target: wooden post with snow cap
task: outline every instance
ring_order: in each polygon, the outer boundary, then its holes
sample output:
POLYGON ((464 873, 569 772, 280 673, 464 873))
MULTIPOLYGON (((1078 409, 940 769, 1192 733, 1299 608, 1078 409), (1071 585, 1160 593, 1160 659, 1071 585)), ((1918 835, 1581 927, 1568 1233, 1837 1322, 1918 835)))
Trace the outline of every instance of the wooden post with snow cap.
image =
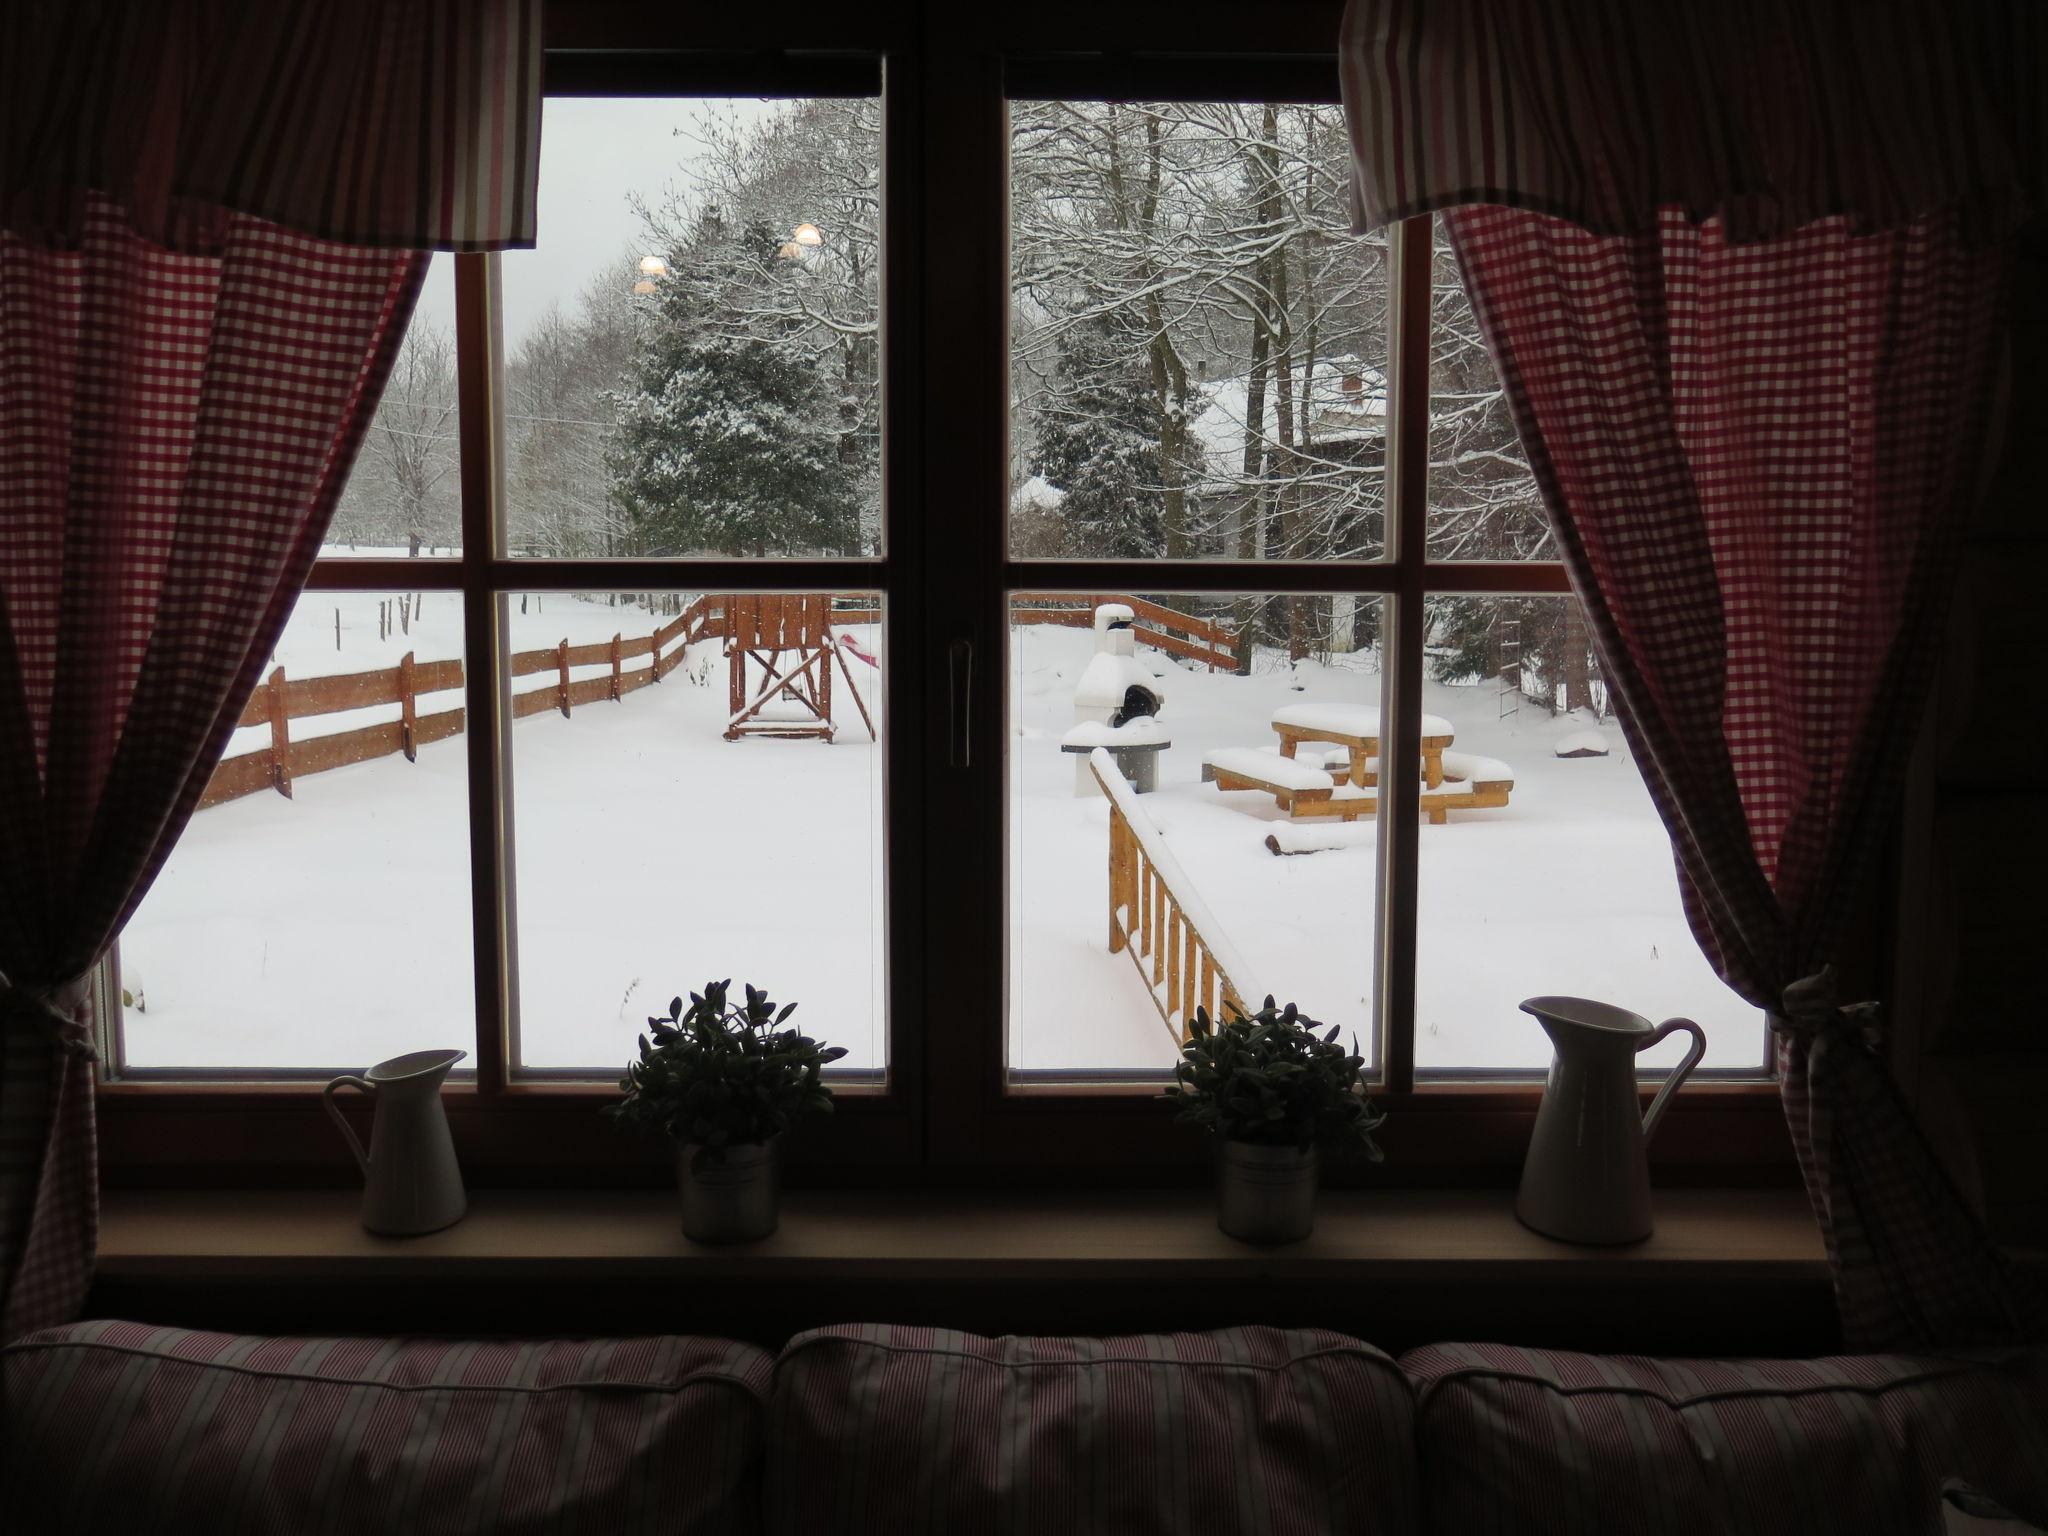
POLYGON ((409 762, 417 762, 417 720, 415 682, 415 653, 409 650, 399 661, 397 672, 399 700, 401 711, 401 742, 404 755, 409 762))
POLYGON ((616 632, 610 644, 610 674, 609 697, 611 701, 620 701, 622 697, 622 636, 616 632))
POLYGON ((273 786, 288 799, 293 797, 291 779, 285 670, 281 665, 273 671, 269 681, 268 710, 271 733, 271 760, 273 786))
POLYGON ((559 676, 558 687, 558 708, 565 719, 571 716, 569 642, 565 636, 557 647, 559 676))

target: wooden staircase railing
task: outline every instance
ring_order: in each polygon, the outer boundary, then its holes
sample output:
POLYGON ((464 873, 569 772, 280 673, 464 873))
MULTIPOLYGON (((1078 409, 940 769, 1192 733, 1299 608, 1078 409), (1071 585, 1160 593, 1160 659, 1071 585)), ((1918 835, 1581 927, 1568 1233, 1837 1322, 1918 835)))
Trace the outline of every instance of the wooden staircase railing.
POLYGON ((1107 750, 1098 748, 1090 757, 1091 768, 1111 806, 1109 848, 1109 949, 1128 952, 1176 1044, 1186 1040, 1196 1006, 1206 1008, 1212 1019, 1222 1020, 1226 1009, 1246 1011, 1247 968, 1223 938, 1218 927, 1107 750))

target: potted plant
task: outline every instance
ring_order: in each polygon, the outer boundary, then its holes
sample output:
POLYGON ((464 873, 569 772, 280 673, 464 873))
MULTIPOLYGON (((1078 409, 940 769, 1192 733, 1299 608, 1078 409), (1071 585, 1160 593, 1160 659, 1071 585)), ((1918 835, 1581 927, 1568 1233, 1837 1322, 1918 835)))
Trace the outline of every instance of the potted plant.
POLYGON ((1199 1007, 1168 1094, 1182 1105, 1176 1120, 1204 1127, 1219 1139, 1218 1224, 1227 1234, 1249 1242, 1276 1243, 1300 1240, 1312 1231, 1319 1151, 1360 1154, 1377 1163, 1383 1155, 1372 1136, 1386 1116, 1364 1093, 1362 1056, 1339 1045, 1336 1026, 1319 1035, 1322 1026, 1290 1004, 1281 1009, 1269 995, 1258 1013, 1241 1011, 1219 1026, 1199 1007))
POLYGON ((785 1026, 796 1004, 777 1009, 764 992, 746 984, 744 1006, 728 1003, 729 981, 709 982, 702 993, 672 1000, 667 1018, 653 1017, 620 1084, 626 1097, 605 1111, 622 1129, 660 1132, 676 1144, 685 1236, 706 1243, 751 1241, 772 1234, 778 1222, 778 1141, 782 1132, 808 1112, 831 1110, 831 1093, 821 1080, 821 1067, 847 1054, 785 1026))

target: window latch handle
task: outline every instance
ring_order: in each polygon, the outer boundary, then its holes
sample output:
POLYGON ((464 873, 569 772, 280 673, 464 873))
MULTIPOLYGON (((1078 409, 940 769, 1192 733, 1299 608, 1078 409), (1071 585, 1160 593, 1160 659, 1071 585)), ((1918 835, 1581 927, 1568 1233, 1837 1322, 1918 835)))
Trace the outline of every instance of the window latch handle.
POLYGON ((950 644, 948 655, 949 741, 949 765, 957 770, 972 766, 969 722, 971 703, 973 648, 970 640, 957 639, 950 644))

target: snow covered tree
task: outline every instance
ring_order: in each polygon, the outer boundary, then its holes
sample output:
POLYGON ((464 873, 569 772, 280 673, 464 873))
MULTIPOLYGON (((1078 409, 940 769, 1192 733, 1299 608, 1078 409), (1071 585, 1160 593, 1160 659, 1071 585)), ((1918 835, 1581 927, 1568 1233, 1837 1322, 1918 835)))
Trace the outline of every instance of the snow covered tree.
POLYGON ((558 558, 620 553, 630 533, 611 494, 610 449, 618 429, 613 398, 632 370, 637 320, 630 302, 638 258, 622 253, 620 259, 589 282, 573 314, 551 306, 514 348, 506 370, 507 508, 512 541, 521 549, 558 558))
POLYGON ((842 461, 838 402, 816 353, 794 337, 735 335, 710 320, 724 307, 735 275, 743 272, 762 285, 777 283, 778 245, 771 230, 758 224, 732 236, 719 218, 706 218, 678 276, 662 289, 638 348, 632 387, 617 398, 621 426, 612 446, 613 492, 641 553, 787 555, 857 552, 860 528, 859 486, 842 461))
POLYGON ((1053 386, 1038 397, 1033 415, 1039 475, 1064 495, 1059 502, 1065 556, 1144 557, 1157 553, 1163 541, 1159 486, 1164 482, 1151 384, 1130 347, 1116 338, 1111 320, 1100 318, 1064 331, 1053 386))
POLYGON ((1036 423, 1064 418, 1056 397, 1071 385, 1069 330, 1103 326, 1147 384, 1161 471, 1149 490, 1158 510, 1157 556, 1318 557, 1370 553, 1380 534, 1384 454, 1365 450, 1354 420, 1340 443, 1324 436, 1346 361, 1383 351, 1386 320, 1383 241, 1346 235, 1343 192, 1348 162, 1336 109, 1303 106, 1182 103, 1015 103, 1012 112, 1015 285, 1014 393, 1025 428, 1017 481, 1043 471, 1036 423))
POLYGON ((455 360, 453 339, 445 330, 416 318, 406 333, 330 532, 330 539, 349 542, 402 544, 415 557, 427 546, 452 546, 458 537, 460 522, 455 360))

